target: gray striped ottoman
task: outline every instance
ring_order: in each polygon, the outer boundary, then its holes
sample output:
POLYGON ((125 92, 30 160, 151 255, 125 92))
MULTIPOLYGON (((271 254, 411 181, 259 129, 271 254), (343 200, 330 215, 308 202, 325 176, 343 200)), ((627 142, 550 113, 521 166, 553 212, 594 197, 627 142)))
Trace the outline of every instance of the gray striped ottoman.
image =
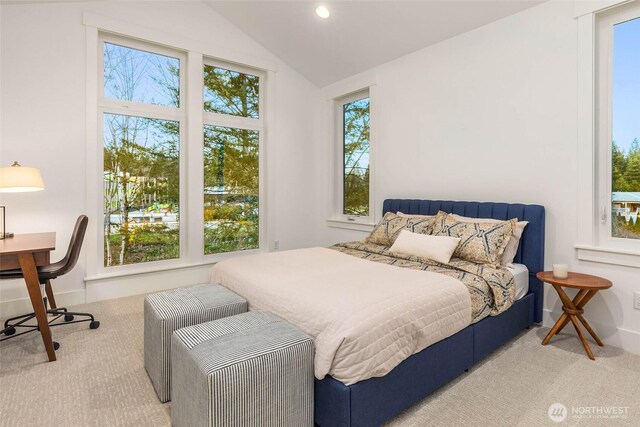
POLYGON ((145 297, 144 306, 144 355, 145 367, 160 401, 165 402, 170 400, 171 360, 171 336, 174 331, 180 328, 245 312, 247 311, 247 302, 241 297, 219 285, 203 284, 185 288, 179 288, 149 295, 145 297))
POLYGON ((312 338, 283 320, 267 312, 261 311, 253 311, 246 313, 177 330, 172 336, 172 397, 171 414, 173 427, 226 426, 313 426, 314 382, 314 346, 312 338))

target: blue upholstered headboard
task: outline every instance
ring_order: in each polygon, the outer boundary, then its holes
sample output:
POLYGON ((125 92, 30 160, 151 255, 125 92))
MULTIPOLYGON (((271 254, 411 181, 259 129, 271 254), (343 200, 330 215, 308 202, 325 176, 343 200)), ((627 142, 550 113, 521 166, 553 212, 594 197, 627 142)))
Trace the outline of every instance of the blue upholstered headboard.
POLYGON ((545 215, 544 207, 539 205, 511 204, 506 203, 429 200, 399 199, 386 199, 383 204, 383 213, 400 211, 409 214, 435 215, 439 211, 477 218, 492 218, 502 220, 515 218, 529 222, 523 233, 514 262, 526 265, 529 271, 529 292, 536 294, 534 320, 538 322, 542 322, 543 285, 536 277, 536 273, 544 270, 545 215))

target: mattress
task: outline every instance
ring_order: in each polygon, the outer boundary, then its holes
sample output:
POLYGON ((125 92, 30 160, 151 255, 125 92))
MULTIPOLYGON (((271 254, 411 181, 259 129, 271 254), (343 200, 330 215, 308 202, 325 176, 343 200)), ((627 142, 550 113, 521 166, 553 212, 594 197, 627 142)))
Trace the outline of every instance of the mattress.
POLYGON ((316 378, 321 379, 327 374, 348 385, 370 378, 383 376, 408 357, 468 326, 472 319, 471 298, 467 287, 457 278, 433 272, 403 268, 358 258, 327 248, 309 248, 231 258, 218 263, 211 269, 210 282, 221 284, 246 299, 250 308, 269 311, 296 326, 313 337, 316 347, 314 366, 316 378))
POLYGON ((525 296, 528 292, 529 288, 529 271, 527 267, 523 264, 511 264, 506 268, 513 274, 515 282, 515 286, 516 300, 518 300, 525 296))

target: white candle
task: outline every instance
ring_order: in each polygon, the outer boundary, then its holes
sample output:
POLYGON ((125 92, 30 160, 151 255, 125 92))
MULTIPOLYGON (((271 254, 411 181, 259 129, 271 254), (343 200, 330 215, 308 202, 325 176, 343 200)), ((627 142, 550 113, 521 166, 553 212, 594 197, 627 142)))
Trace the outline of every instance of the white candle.
POLYGON ((568 265, 566 264, 553 264, 553 274, 554 278, 562 279, 566 279, 568 276, 568 265))

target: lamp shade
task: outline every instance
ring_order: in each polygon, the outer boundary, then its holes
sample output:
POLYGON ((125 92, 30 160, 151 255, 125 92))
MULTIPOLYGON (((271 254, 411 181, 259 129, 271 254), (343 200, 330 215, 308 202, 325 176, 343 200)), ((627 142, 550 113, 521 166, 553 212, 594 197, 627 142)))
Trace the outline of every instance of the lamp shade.
POLYGON ((0 192, 26 192, 39 191, 44 189, 44 184, 40 172, 37 168, 27 167, 23 167, 16 162, 12 166, 0 168, 0 192))

